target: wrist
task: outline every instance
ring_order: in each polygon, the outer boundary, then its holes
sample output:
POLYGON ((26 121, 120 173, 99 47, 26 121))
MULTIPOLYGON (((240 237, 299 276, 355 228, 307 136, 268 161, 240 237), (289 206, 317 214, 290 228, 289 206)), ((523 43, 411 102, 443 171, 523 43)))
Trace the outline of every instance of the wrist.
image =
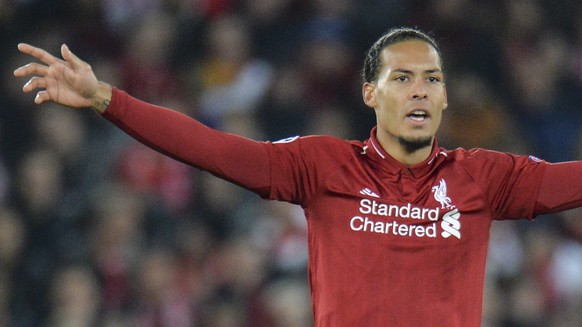
POLYGON ((106 110, 110 103, 112 96, 112 87, 105 83, 99 82, 95 93, 91 101, 91 108, 95 111, 100 114, 104 114, 106 110))

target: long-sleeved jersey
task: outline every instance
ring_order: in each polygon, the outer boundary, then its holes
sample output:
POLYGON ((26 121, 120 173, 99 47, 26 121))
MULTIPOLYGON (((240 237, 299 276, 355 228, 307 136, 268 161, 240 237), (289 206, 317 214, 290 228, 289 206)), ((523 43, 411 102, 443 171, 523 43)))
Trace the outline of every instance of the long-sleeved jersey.
POLYGON ((551 164, 530 156, 520 156, 481 149, 465 150, 447 150, 434 145, 430 157, 415 166, 404 166, 386 154, 376 139, 374 129, 367 141, 348 141, 326 136, 295 137, 276 142, 259 142, 213 130, 182 114, 142 102, 114 88, 112 102, 103 116, 143 143, 176 159, 207 171, 255 192, 263 198, 286 201, 300 205, 304 209, 308 224, 309 274, 315 326, 480 326, 484 276, 490 225, 493 220, 527 218, 582 205, 582 162, 551 164))

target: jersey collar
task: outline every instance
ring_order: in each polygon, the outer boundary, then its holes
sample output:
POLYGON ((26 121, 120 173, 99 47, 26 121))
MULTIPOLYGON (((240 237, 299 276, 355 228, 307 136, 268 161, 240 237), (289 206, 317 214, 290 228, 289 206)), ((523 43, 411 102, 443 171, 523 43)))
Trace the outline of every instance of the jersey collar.
POLYGON ((412 166, 406 166, 395 159, 386 152, 380 144, 376 136, 377 127, 374 127, 371 131, 369 139, 365 143, 365 149, 364 153, 373 161, 377 163, 381 167, 393 173, 407 173, 411 174, 416 178, 420 177, 428 173, 441 164, 448 156, 447 151, 439 147, 436 138, 433 144, 431 154, 424 161, 412 166))

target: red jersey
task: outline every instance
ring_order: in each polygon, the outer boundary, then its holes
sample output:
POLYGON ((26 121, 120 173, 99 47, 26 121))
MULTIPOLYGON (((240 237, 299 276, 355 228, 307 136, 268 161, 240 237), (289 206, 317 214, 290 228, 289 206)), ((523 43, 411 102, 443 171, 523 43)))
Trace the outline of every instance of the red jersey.
POLYGON ((582 205, 582 186, 569 175, 582 176, 581 163, 551 164, 533 157, 515 155, 480 149, 470 150, 458 149, 450 151, 434 145, 431 155, 423 162, 411 167, 405 166, 390 157, 380 146, 373 130, 368 141, 347 141, 325 136, 296 137, 277 142, 258 142, 213 130, 181 114, 139 101, 118 90, 114 90, 112 101, 104 116, 144 143, 170 156, 245 187, 265 198, 286 201, 300 205, 304 210, 308 221, 309 273, 315 326, 480 326, 483 288, 490 224, 495 219, 533 218, 537 215, 582 205))

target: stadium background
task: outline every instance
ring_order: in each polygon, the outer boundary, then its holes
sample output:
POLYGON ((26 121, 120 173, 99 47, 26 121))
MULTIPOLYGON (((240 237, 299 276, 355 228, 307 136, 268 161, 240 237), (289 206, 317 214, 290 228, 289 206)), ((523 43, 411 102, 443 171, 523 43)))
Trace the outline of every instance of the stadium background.
MULTIPOLYGON (((16 43, 26 41, 56 53, 64 41, 81 57, 90 63, 99 77, 139 98, 181 111, 219 129, 261 140, 274 140, 298 134, 329 134, 347 138, 366 139, 375 117, 361 102, 359 70, 367 47, 391 26, 413 25, 435 33, 443 48, 450 104, 438 137, 444 147, 483 147, 537 156, 550 161, 582 159, 582 4, 573 0, 411 0, 237 0, 0 0, 0 237, 0 326, 253 326, 310 327, 310 308, 306 276, 306 227, 300 210, 290 205, 262 201, 252 194, 157 154, 136 143, 91 112, 76 112, 51 105, 33 106, 33 95, 21 95, 22 82, 12 77, 12 70, 30 59, 17 53, 16 43)), ((582 216, 582 211, 576 210, 528 221, 495 223, 492 229, 484 308, 483 326, 579 326, 582 316, 582 216)))

